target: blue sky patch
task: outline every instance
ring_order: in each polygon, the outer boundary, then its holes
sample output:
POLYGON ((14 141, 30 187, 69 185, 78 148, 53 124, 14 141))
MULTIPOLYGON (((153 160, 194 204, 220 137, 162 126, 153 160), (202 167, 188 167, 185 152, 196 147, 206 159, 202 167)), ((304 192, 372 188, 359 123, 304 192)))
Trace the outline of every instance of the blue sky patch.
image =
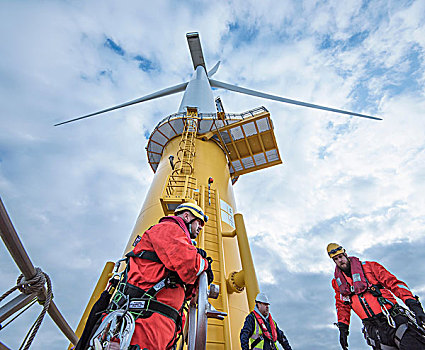
POLYGON ((111 70, 107 69, 108 70, 101 70, 97 75, 97 79, 99 80, 103 78, 103 79, 105 78, 111 81, 111 82, 115 82, 113 80, 113 72, 111 70))
POLYGON ((416 45, 411 48, 411 49, 404 57, 404 62, 407 63, 408 67, 407 71, 397 74, 392 78, 393 82, 382 88, 392 96, 403 93, 408 92, 421 91, 420 82, 422 74, 422 70, 423 58, 420 47, 416 45))
POLYGON ((331 153, 326 150, 328 150, 328 146, 321 146, 320 148, 319 146, 318 154, 318 158, 320 159, 324 159, 331 154, 331 153))
POLYGON ((357 46, 363 42, 369 35, 369 31, 361 31, 363 32, 359 32, 353 35, 348 39, 347 44, 348 47, 353 47, 357 46))
POLYGON ((341 51, 345 51, 352 48, 360 45, 369 35, 369 31, 361 31, 363 32, 358 32, 354 34, 346 40, 334 40, 329 34, 325 35, 320 44, 319 47, 321 50, 334 49, 338 49, 341 51))
POLYGON ((154 63, 150 60, 140 55, 138 55, 134 57, 135 62, 136 61, 139 62, 139 68, 144 71, 147 72, 149 72, 153 70, 156 70, 157 68, 156 64, 154 63))
POLYGON ((366 81, 360 81, 351 92, 348 96, 353 99, 353 103, 356 107, 356 111, 359 111, 361 109, 365 109, 369 111, 370 111, 371 108, 376 108, 375 97, 370 94, 369 88, 366 81))
POLYGON ((124 49, 112 40, 113 39, 107 38, 104 44, 104 46, 110 49, 120 56, 124 56, 125 54, 125 53, 124 49))
POLYGON ((238 47, 242 44, 245 43, 249 43, 253 41, 258 35, 259 34, 259 30, 257 27, 253 26, 242 25, 237 22, 233 22, 228 25, 229 31, 229 35, 234 43, 234 47, 238 47))

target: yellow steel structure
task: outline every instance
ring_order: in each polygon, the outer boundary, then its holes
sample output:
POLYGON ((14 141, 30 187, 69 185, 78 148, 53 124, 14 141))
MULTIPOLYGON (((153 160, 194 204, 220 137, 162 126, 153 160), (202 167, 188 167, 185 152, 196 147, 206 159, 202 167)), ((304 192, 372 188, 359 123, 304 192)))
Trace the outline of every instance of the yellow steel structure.
MULTIPOLYGON (((187 38, 192 59, 194 71, 190 81, 169 87, 125 103, 77 118, 56 124, 60 125, 139 103, 185 91, 178 112, 163 119, 155 128, 150 136, 146 149, 149 163, 155 175, 125 250, 125 254, 132 249, 133 240, 165 215, 170 215, 179 204, 188 201, 199 204, 210 218, 198 238, 198 246, 206 250, 213 259, 214 283, 221 287, 218 299, 209 301, 217 310, 228 313, 224 320, 210 319, 208 323, 207 349, 240 349, 239 333, 246 315, 253 309, 255 298, 259 289, 244 222, 242 214, 236 214, 236 204, 233 192, 233 185, 241 175, 282 163, 273 129, 272 121, 266 108, 262 107, 239 114, 225 113, 221 99, 213 97, 212 88, 219 88, 291 104, 366 118, 381 120, 375 117, 276 96, 211 79, 219 67, 219 62, 207 72, 198 33, 187 33, 187 38)), ((95 299, 100 293, 105 281, 100 281, 91 299, 95 299)))
MULTIPOLYGON (((229 114, 225 112, 220 98, 213 99, 211 86, 230 85, 209 79, 219 65, 207 73, 197 33, 189 33, 187 36, 194 66, 193 78, 188 82, 168 88, 127 103, 89 115, 90 116, 128 105, 182 91, 185 92, 178 112, 163 119, 155 128, 150 136, 146 149, 149 163, 155 174, 151 185, 124 252, 130 251, 137 236, 142 236, 147 229, 158 222, 161 217, 173 214, 174 210, 179 204, 189 201, 198 204, 210 218, 197 239, 197 245, 205 250, 213 258, 214 283, 220 286, 220 292, 217 299, 209 299, 215 309, 228 315, 222 319, 208 319, 206 348, 210 350, 240 349, 239 333, 245 318, 252 309, 259 289, 244 222, 242 215, 236 214, 236 203, 233 191, 233 185, 241 175, 282 163, 273 130, 273 125, 267 108, 261 107, 239 114, 229 114)), ((99 295, 105 283, 100 281, 91 299, 99 295)), ((81 324, 85 323, 86 313, 81 324)))
POLYGON ((213 268, 215 278, 214 283, 220 285, 220 294, 218 299, 209 301, 215 308, 228 314, 223 320, 210 319, 208 323, 207 342, 207 349, 239 349, 239 333, 246 316, 254 306, 254 300, 259 290, 246 232, 241 213, 234 215, 236 208, 232 180, 244 173, 281 163, 268 112, 262 108, 249 114, 244 118, 234 119, 231 124, 216 128, 207 138, 204 134, 197 134, 198 126, 202 119, 193 109, 188 109, 187 114, 175 118, 174 125, 180 117, 184 123, 182 134, 168 140, 162 149, 161 158, 155 169, 155 176, 127 245, 125 252, 130 251, 135 238, 159 220, 162 216, 171 214, 176 206, 185 201, 195 202, 203 208, 209 219, 198 239, 198 245, 205 250, 214 259, 213 268), (255 132, 248 136, 241 130, 242 138, 238 138, 231 132, 250 124, 254 125, 264 119, 269 127, 263 127, 263 132, 254 127, 255 132), (276 158, 268 162, 266 155, 262 164, 255 164, 255 155, 266 152, 274 149, 276 158), (236 171, 233 162, 251 156, 254 161, 240 171, 236 171), (171 155, 176 159, 174 170, 169 161, 171 155), (208 180, 211 176, 215 180, 208 191, 208 180), (224 132, 228 135, 228 143, 222 141, 224 132), (246 152, 240 151, 245 146, 246 152), (234 147, 229 151, 230 146, 234 147))
MULTIPOLYGON (((149 162, 155 174, 150 188, 124 252, 132 251, 134 239, 166 215, 172 215, 175 208, 183 202, 190 201, 198 204, 210 218, 197 239, 197 244, 213 258, 214 283, 220 286, 219 298, 209 300, 214 308, 228 314, 223 320, 209 319, 207 333, 207 350, 236 349, 240 347, 239 334, 246 315, 253 309, 259 289, 242 214, 236 214, 236 204, 232 186, 240 175, 282 163, 278 151, 269 112, 263 107, 242 114, 226 114, 219 110, 217 114, 199 115, 196 108, 187 108, 186 113, 179 113, 165 118, 153 131, 149 140, 147 149, 149 162), (208 186, 208 179, 213 177, 213 183, 208 186), (177 160, 170 163, 170 157, 177 160)), ((77 334, 80 335, 91 307, 106 286, 107 276, 111 275, 112 263, 108 263, 98 283, 77 329, 77 334)))

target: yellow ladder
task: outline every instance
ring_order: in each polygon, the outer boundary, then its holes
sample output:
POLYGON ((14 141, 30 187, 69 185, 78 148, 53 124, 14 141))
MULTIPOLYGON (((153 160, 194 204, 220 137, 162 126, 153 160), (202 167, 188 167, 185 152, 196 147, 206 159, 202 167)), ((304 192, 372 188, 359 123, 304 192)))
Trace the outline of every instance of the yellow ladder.
POLYGON ((192 177, 193 169, 193 163, 195 155, 195 143, 199 119, 198 116, 197 109, 188 107, 187 110, 185 124, 179 145, 179 149, 177 152, 177 159, 172 174, 167 178, 166 185, 160 198, 161 204, 165 215, 169 215, 173 213, 176 207, 180 204, 189 200, 197 201, 199 192, 197 188, 197 182, 196 178, 192 177))
MULTIPOLYGON (((212 268, 214 275, 214 284, 220 285, 220 293, 218 299, 209 299, 209 301, 216 310, 223 312, 228 313, 227 295, 226 282, 224 272, 224 259, 222 242, 220 216, 219 212, 220 208, 218 204, 218 192, 214 189, 210 190, 210 205, 209 200, 208 188, 201 186, 200 206, 204 209, 204 211, 209 218, 202 231, 199 241, 200 247, 206 250, 208 255, 212 257, 213 261, 212 268)), ((207 350, 231 350, 230 339, 230 324, 227 317, 222 320, 209 318, 207 332, 207 350)))
POLYGON ((175 170, 173 171, 173 175, 182 174, 191 175, 193 171, 193 162, 195 155, 195 141, 197 132, 198 122, 198 118, 197 109, 195 108, 192 109, 188 108, 185 125, 183 131, 181 140, 179 144, 179 149, 177 153, 177 160, 175 166, 175 170))

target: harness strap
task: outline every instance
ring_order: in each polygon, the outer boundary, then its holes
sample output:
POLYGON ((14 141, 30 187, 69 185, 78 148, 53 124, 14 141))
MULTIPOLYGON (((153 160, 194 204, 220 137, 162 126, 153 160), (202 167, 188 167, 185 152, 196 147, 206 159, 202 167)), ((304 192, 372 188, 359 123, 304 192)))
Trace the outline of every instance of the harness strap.
POLYGON ((123 294, 127 295, 131 298, 141 298, 146 296, 148 298, 154 298, 159 291, 167 287, 166 281, 167 277, 160 281, 148 290, 146 291, 134 285, 127 282, 127 283, 123 284, 123 288, 122 290, 123 294))
POLYGON ((160 314, 171 319, 179 326, 181 323, 181 317, 178 311, 174 308, 168 305, 152 299, 139 298, 135 298, 130 300, 129 305, 129 311, 135 313, 137 318, 138 317, 137 313, 139 313, 141 318, 143 318, 142 313, 147 311, 148 312, 155 312, 160 314))
POLYGON ((159 258, 155 252, 151 251, 141 251, 140 253, 136 254, 132 251, 131 251, 124 256, 129 257, 135 257, 149 260, 154 262, 161 263, 163 262, 159 259, 159 258))
MULTIPOLYGON (((178 283, 182 284, 181 280, 176 272, 172 272, 167 269, 168 275, 151 288, 149 290, 145 291, 139 288, 144 294, 148 294, 150 297, 154 297, 161 289, 166 288, 175 288, 178 283)), ((148 251, 144 250, 137 254, 131 251, 125 255, 127 258, 127 267, 125 272, 124 283, 128 286, 127 279, 127 275, 129 268, 130 263, 129 262, 129 257, 138 258, 149 260, 158 263, 163 264, 156 253, 156 252, 152 251, 148 251)), ((137 289, 139 287, 133 286, 137 289)))
POLYGON ((406 331, 407 331, 408 327, 407 323, 402 323, 397 329, 395 335, 394 340, 397 346, 400 347, 400 343, 402 338, 406 331))
POLYGON ((381 350, 398 350, 398 348, 397 347, 389 346, 384 344, 380 344, 381 348, 381 350))
MULTIPOLYGON (((387 350, 398 350, 398 347, 395 347, 387 345, 380 343, 376 343, 374 339, 370 337, 367 338, 368 345, 371 345, 374 349, 387 350)), ((397 346, 399 346, 398 344, 397 346)))
POLYGON ((254 349, 256 345, 262 341, 263 339, 263 335, 260 335, 258 338, 253 341, 251 345, 251 349, 254 349))

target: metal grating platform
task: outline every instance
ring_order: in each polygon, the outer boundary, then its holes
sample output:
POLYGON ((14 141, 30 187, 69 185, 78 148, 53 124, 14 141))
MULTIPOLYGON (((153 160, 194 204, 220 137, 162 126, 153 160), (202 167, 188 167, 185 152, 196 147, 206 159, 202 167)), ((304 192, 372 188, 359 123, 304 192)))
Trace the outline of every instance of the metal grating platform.
POLYGON ((229 164, 231 176, 235 178, 241 175, 282 163, 273 129, 273 125, 268 110, 262 110, 259 113, 235 123, 224 126, 215 131, 214 138, 221 143, 227 154, 230 162, 229 164))
MULTIPOLYGON (((146 148, 147 152, 148 162, 155 173, 160 160, 165 146, 173 138, 182 134, 186 118, 186 113, 177 113, 169 116, 160 121, 151 134, 146 148)), ((268 111, 263 107, 262 107, 239 114, 226 113, 224 120, 217 117, 217 113, 206 114, 201 112, 198 116, 199 120, 198 131, 199 134, 204 134, 209 132, 213 132, 227 125, 231 125, 259 113, 259 111, 268 111)))

